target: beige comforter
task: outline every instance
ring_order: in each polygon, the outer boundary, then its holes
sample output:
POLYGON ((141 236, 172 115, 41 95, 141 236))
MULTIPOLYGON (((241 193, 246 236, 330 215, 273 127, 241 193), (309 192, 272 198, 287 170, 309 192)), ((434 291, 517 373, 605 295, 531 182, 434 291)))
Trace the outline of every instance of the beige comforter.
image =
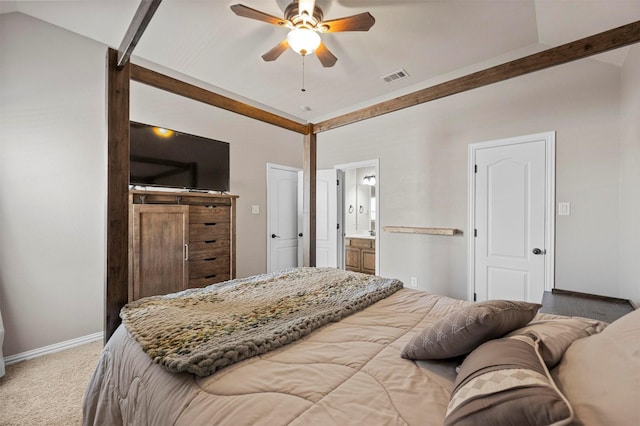
POLYGON ((300 340, 268 353, 254 357, 225 368, 209 377, 198 377, 188 373, 171 373, 151 360, 122 325, 107 343, 85 396, 84 417, 85 425, 300 425, 442 425, 455 375, 456 362, 414 362, 400 357, 401 350, 413 335, 430 323, 469 303, 410 289, 402 289, 377 303, 336 323, 325 326, 300 340))

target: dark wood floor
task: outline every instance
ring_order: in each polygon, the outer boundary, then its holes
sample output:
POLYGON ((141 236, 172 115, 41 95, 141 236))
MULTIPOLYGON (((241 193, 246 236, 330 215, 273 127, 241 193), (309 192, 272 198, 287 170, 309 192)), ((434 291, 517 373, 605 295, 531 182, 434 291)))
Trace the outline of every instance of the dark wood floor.
POLYGON ((634 305, 628 300, 582 293, 556 289, 554 289, 550 292, 545 292, 542 299, 542 307, 538 312, 571 316, 577 316, 595 319, 610 323, 635 309, 634 305))

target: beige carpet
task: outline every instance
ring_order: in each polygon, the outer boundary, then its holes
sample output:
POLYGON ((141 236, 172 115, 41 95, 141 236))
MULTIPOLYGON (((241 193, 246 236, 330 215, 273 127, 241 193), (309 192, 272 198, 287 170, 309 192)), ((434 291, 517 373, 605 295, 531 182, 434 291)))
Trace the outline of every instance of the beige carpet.
POLYGON ((82 417, 82 399, 85 388, 96 366, 102 346, 102 339, 69 349, 14 364, 6 367, 6 375, 0 379, 0 425, 5 426, 43 425, 62 426, 80 425, 82 417))

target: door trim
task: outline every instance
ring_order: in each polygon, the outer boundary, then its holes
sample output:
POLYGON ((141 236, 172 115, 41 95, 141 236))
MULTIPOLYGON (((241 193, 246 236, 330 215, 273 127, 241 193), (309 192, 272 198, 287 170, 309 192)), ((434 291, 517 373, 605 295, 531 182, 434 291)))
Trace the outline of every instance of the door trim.
MULTIPOLYGON (((376 209, 375 240, 376 247, 375 250, 375 261, 376 275, 382 275, 380 268, 380 255, 381 251, 380 236, 381 222, 380 199, 380 169, 379 165, 380 159, 374 159, 335 165, 334 168, 339 170, 339 173, 342 177, 341 184, 344 184, 344 171, 351 169, 355 169, 365 167, 375 167, 376 183, 376 209)), ((344 203, 345 192, 343 188, 339 193, 341 199, 338 204, 339 208, 338 218, 338 222, 342 231, 339 233, 338 244, 338 250, 339 268, 345 269, 344 260, 345 262, 344 233, 344 224, 345 220, 344 203)))
POLYGON ((474 168, 476 161, 476 153, 478 149, 520 144, 544 139, 546 152, 545 165, 546 172, 545 183, 545 247, 547 251, 545 258, 545 291, 549 291, 555 287, 555 166, 555 131, 541 133, 468 144, 468 217, 467 240, 468 249, 467 270, 467 297, 469 301, 474 301, 475 285, 475 246, 474 241, 475 217, 474 213, 476 208, 475 189, 475 177, 474 168))
MULTIPOLYGON (((271 264, 271 242, 269 237, 272 233, 270 226, 270 215, 273 214, 270 210, 271 202, 271 197, 269 189, 272 177, 272 173, 271 171, 275 169, 289 171, 298 173, 302 171, 302 169, 294 167, 281 165, 273 163, 266 163, 266 210, 266 233, 265 235, 267 256, 266 257, 266 271, 270 272, 271 264)), ((298 249, 300 249, 300 239, 298 242, 298 249)), ((300 216, 300 210, 295 213, 300 216)), ((300 223, 298 223, 298 230, 300 230, 300 223)))

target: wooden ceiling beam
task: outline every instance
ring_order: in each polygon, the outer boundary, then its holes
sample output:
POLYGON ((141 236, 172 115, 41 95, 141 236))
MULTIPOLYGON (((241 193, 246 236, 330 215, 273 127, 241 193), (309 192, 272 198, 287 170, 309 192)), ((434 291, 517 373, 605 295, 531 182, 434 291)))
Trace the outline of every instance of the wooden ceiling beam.
POLYGON ((117 68, 122 69, 129 59, 138 42, 139 41, 160 4, 162 0, 141 0, 140 4, 125 34, 118 50, 118 55, 117 68))
POLYGON ((303 124, 280 116, 241 102, 194 85, 157 72, 131 63, 131 79, 138 82, 145 84, 179 95, 220 108, 251 118, 289 130, 305 135, 309 134, 310 128, 308 124, 303 124))
POLYGON ((426 88, 391 100, 386 101, 323 121, 313 126, 313 133, 318 133, 420 104, 509 79, 598 54, 622 47, 640 42, 640 20, 629 24, 534 54, 426 88))

